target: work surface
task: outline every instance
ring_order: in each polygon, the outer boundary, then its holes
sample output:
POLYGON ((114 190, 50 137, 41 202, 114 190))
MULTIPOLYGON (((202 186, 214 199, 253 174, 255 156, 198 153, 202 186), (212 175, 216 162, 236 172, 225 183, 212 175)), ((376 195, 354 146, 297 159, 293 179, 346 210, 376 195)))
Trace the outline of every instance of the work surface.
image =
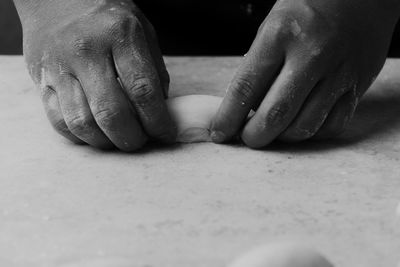
MULTIPOLYGON (((30 82, 21 57, 0 57, 0 251, 0 266, 15 267, 58 266, 87 259, 132 259, 132 267, 224 267, 232 258, 254 246, 282 239, 305 240, 319 249, 339 267, 395 267, 400 259, 400 224, 396 216, 396 207, 400 198, 400 61, 388 61, 383 72, 362 103, 348 132, 343 136, 327 143, 305 143, 298 145, 274 145, 262 151, 255 151, 239 145, 189 144, 163 148, 151 147, 139 154, 97 151, 86 146, 76 146, 58 136, 51 128, 45 116, 37 93, 30 82)), ((222 95, 239 62, 239 58, 167 58, 167 64, 172 77, 172 96, 198 93, 222 95)))

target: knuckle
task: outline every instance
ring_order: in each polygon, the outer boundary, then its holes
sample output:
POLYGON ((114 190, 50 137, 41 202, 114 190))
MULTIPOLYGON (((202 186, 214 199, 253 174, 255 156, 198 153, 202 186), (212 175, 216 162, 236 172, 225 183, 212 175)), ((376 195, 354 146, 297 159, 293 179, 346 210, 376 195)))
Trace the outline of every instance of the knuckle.
POLYGON ((123 11, 111 16, 107 28, 110 35, 114 37, 114 41, 119 42, 116 44, 120 44, 125 41, 130 40, 139 32, 142 31, 142 26, 139 20, 135 15, 127 11, 123 11))
POLYGON ((268 110, 267 112, 263 113, 262 117, 260 119, 257 124, 257 127, 260 132, 270 131, 274 131, 274 132, 282 130, 285 128, 288 123, 289 119, 290 106, 289 105, 285 103, 277 105, 275 105, 268 110))
POLYGON ((137 29, 141 27, 141 25, 137 17, 131 13, 124 11, 121 12, 115 15, 113 15, 110 21, 110 26, 109 26, 112 32, 119 34, 124 34, 124 35, 133 33, 133 32, 137 31, 137 29))
POLYGON ((281 103, 278 107, 278 105, 273 106, 269 111, 266 116, 265 121, 266 121, 268 125, 280 125, 284 122, 289 118, 290 108, 289 104, 285 103, 281 103))
POLYGON ((237 100, 241 103, 245 103, 250 102, 253 98, 254 97, 253 84, 247 79, 243 78, 239 78, 235 80, 235 81, 232 85, 230 90, 232 97, 232 98, 237 100))
POLYGON ((141 107, 145 107, 155 102, 156 98, 156 94, 154 89, 151 85, 150 79, 146 78, 139 78, 134 80, 129 89, 131 93, 135 103, 141 107))
POLYGON ((86 135, 90 133, 94 127, 95 123, 91 117, 86 115, 76 115, 68 119, 68 127, 72 133, 76 134, 77 135, 86 135))
POLYGON ((91 55, 95 53, 96 51, 96 47, 95 42, 92 38, 88 37, 77 37, 79 38, 72 39, 71 44, 72 50, 75 55, 81 57, 86 57, 91 55))
POLYGON ((283 41, 290 31, 289 32, 290 26, 287 18, 288 17, 279 15, 280 14, 272 13, 260 27, 258 30, 258 33, 265 38, 266 38, 279 41, 283 41))
POLYGON ((267 21, 267 19, 265 19, 258 28, 257 31, 257 35, 259 35, 263 32, 266 27, 267 21))
POLYGON ((94 117, 97 123, 101 129, 104 129, 110 131, 116 131, 121 124, 121 118, 123 118, 123 115, 120 109, 114 108, 109 108, 105 109, 102 109, 95 112, 94 113, 94 117))

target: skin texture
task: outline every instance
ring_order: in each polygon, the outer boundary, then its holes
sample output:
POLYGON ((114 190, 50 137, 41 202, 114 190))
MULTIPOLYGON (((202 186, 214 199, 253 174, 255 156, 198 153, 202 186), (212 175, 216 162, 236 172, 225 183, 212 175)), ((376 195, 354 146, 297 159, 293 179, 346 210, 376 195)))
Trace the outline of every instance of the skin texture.
POLYGON ((333 137, 341 133, 351 118, 361 97, 374 80, 383 66, 395 24, 400 14, 399 1, 385 0, 381 1, 367 0, 344 1, 340 0, 279 0, 259 29, 258 33, 249 51, 243 60, 214 119, 212 130, 212 140, 217 143, 229 141, 233 136, 239 134, 246 145, 253 148, 263 148, 275 139, 289 142, 296 142, 312 138, 321 139, 333 137), (251 109, 256 110, 256 114, 247 122, 246 117, 251 109))
POLYGON ((280 244, 269 245, 257 248, 245 254, 234 261, 229 267, 334 267, 331 263, 318 252, 310 248, 305 247, 303 244, 297 244, 284 243, 280 244))
POLYGON ((24 34, 24 53, 30 74, 40 91, 45 109, 50 122, 59 133, 74 142, 85 143, 100 149, 117 148, 124 151, 134 151, 141 147, 150 139, 165 142, 173 142, 177 133, 170 116, 164 99, 168 94, 169 78, 157 42, 154 29, 137 7, 130 0, 73 0, 69 1, 59 0, 14 0, 22 22, 24 34))
POLYGON ((176 141, 182 143, 207 142, 211 142, 210 131, 212 120, 219 107, 223 99, 220 97, 205 95, 189 95, 180 97, 172 98, 167 100, 167 105, 174 122, 177 128, 177 137, 176 141))

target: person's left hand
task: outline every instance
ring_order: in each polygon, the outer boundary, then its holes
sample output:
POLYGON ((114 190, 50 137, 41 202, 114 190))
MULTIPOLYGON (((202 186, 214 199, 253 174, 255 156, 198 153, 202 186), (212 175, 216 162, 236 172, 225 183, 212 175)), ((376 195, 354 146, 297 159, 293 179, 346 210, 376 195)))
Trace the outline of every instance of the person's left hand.
POLYGON ((334 0, 279 0, 259 29, 257 36, 239 68, 214 119, 212 131, 213 141, 218 143, 227 141, 239 133, 244 143, 250 147, 261 148, 278 138, 283 141, 292 142, 305 140, 311 138, 328 138, 341 133, 353 114, 359 100, 377 76, 384 63, 395 24, 400 14, 398 2, 391 0, 356 0, 352 1, 334 0), (252 109, 256 111, 255 115, 247 122, 247 116, 252 109))

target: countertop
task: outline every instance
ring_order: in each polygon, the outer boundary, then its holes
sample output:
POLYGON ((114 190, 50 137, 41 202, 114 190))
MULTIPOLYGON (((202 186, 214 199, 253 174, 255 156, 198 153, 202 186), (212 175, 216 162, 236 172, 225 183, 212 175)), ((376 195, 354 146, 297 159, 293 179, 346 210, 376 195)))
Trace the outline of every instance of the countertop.
MULTIPOLYGON (((395 213, 400 197, 400 60, 388 60, 383 71, 362 102, 348 131, 337 139, 327 142, 309 142, 293 145, 275 144, 263 150, 252 150, 242 145, 184 144, 160 148, 151 146, 139 153, 102 152, 86 146, 75 146, 56 134, 47 121, 37 93, 28 76, 22 57, 0 56, 0 266, 17 267, 52 267, 94 259, 108 261, 115 259, 127 259, 136 267, 223 267, 239 254, 255 246, 284 239, 305 241, 323 252, 337 267, 396 267, 400 259, 400 223, 395 213)), ((241 59, 227 57, 211 58, 167 57, 166 61, 172 78, 171 96, 197 93, 222 95, 241 59)))

